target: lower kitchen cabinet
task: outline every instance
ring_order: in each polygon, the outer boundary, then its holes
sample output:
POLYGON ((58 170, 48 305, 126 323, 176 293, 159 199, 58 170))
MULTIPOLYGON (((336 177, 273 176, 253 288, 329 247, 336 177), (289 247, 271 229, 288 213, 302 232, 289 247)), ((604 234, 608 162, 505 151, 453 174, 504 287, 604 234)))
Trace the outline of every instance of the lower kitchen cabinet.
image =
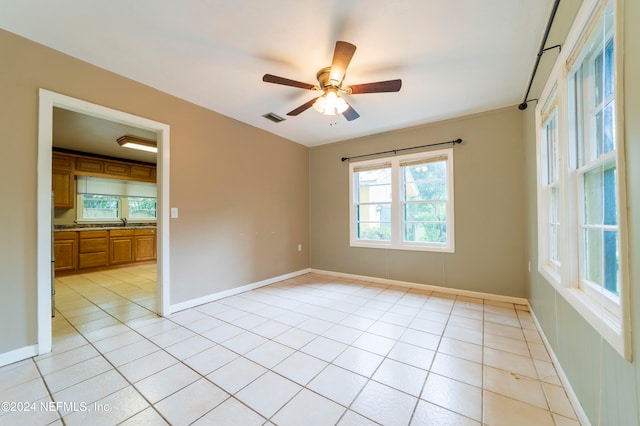
POLYGON ((156 258, 156 229, 139 229, 135 231, 135 262, 155 260, 156 258))
POLYGON ((111 265, 130 263, 134 261, 134 254, 133 250, 134 246, 134 230, 130 229, 125 230, 110 230, 109 247, 109 260, 111 265))
POLYGON ((58 272, 70 272, 98 267, 103 269, 111 265, 115 266, 138 262, 143 262, 156 260, 156 228, 142 228, 136 229, 92 230, 88 231, 60 231, 54 232, 54 240, 53 247, 55 259, 54 270, 58 272))
POLYGON ((54 242, 53 246, 55 263, 54 264, 54 271, 72 271, 77 269, 78 253, 78 233, 74 231, 69 232, 54 232, 54 242))
POLYGON ((107 266, 109 263, 108 251, 109 247, 108 241, 109 231, 79 231, 79 256, 78 267, 79 269, 92 267, 107 266))

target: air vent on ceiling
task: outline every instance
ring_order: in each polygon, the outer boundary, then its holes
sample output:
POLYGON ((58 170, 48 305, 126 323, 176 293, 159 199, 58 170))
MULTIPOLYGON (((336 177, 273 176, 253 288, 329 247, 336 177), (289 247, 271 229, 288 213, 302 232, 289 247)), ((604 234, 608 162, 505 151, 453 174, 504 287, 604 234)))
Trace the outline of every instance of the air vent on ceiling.
POLYGON ((263 117, 276 123, 278 123, 285 120, 286 119, 279 116, 274 113, 270 112, 271 113, 264 114, 263 117))

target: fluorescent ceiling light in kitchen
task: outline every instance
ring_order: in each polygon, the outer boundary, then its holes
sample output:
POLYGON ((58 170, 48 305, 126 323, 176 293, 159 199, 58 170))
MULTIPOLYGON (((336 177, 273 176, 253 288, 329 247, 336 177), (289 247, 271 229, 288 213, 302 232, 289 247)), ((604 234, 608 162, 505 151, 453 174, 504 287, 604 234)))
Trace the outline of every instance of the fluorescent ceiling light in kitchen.
POLYGON ((157 153, 157 146, 156 141, 152 140, 144 139, 129 135, 125 135, 117 139, 118 144, 122 147, 127 148, 140 150, 150 152, 157 153))

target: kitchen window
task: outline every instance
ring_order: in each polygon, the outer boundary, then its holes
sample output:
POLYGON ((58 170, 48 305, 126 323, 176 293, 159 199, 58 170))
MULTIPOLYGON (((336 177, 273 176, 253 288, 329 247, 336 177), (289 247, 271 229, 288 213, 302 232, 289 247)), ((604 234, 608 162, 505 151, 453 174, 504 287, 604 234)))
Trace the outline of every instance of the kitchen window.
POLYGON ((89 177, 77 176, 77 199, 76 222, 81 223, 92 223, 101 222, 105 223, 118 222, 124 219, 130 222, 154 222, 157 217, 156 185, 152 183, 127 181, 89 177))
POLYGON ((350 164, 350 245, 356 247, 367 247, 409 250, 454 252, 453 165, 453 149, 437 151, 364 161, 350 164))

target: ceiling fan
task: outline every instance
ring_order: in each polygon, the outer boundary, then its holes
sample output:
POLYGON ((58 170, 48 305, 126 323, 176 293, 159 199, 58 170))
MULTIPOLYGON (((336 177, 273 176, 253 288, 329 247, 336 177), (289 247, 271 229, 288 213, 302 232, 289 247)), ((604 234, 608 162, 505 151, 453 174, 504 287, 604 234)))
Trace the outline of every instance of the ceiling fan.
POLYGON ((337 41, 331 66, 320 69, 316 75, 318 85, 309 84, 269 74, 263 75, 263 81, 288 86, 317 91, 322 91, 321 95, 316 97, 287 113, 288 116, 296 116, 311 107, 326 115, 334 115, 341 112, 349 122, 356 119, 360 116, 353 108, 341 95, 390 92, 398 92, 403 84, 400 79, 360 84, 342 87, 347 68, 356 50, 356 45, 343 41, 337 41))

